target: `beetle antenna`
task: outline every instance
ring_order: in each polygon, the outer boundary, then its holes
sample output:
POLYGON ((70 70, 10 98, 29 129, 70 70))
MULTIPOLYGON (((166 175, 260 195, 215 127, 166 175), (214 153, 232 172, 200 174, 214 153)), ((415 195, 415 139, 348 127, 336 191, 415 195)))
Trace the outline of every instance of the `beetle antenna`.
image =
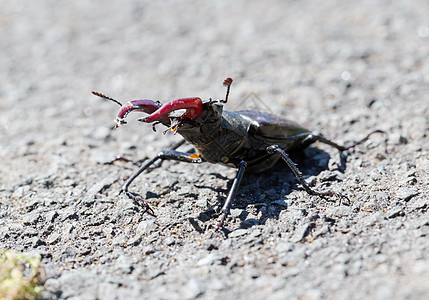
POLYGON ((227 103, 228 97, 229 97, 230 87, 233 81, 233 79, 231 78, 226 78, 223 83, 223 85, 227 87, 226 96, 225 95, 225 100, 219 100, 219 102, 223 103, 227 103))
POLYGON ((92 95, 93 94, 104 99, 112 101, 120 106, 122 106, 122 103, 117 100, 107 96, 98 92, 92 91, 92 95))

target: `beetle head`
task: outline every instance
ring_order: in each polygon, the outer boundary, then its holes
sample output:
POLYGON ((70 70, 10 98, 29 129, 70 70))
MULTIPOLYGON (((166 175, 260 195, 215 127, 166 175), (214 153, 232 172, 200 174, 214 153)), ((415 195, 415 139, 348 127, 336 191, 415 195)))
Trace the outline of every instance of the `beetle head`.
POLYGON ((229 91, 232 83, 232 78, 227 78, 223 83, 227 88, 225 100, 206 101, 203 103, 201 99, 197 97, 191 98, 186 98, 174 100, 166 103, 148 116, 137 120, 148 123, 156 122, 160 122, 165 125, 167 119, 171 120, 169 128, 176 133, 180 127, 182 131, 207 125, 220 124, 223 107, 221 103, 226 103, 229 95, 229 91))
POLYGON ((142 111, 150 115, 139 119, 138 121, 155 124, 160 123, 169 127, 172 131, 177 132, 178 128, 189 129, 199 127, 206 124, 220 123, 222 112, 222 103, 226 103, 229 95, 229 91, 232 83, 232 78, 227 78, 223 83, 227 88, 225 100, 206 101, 203 103, 201 99, 197 97, 179 99, 168 102, 163 105, 158 101, 148 100, 132 100, 123 105, 118 101, 114 99, 97 92, 91 92, 95 95, 114 102, 121 106, 115 120, 115 128, 126 123, 125 119, 131 111, 142 111))
POLYGON ((200 98, 185 98, 171 101, 164 104, 156 111, 148 116, 137 120, 145 123, 160 122, 167 126, 165 120, 169 119, 169 129, 176 133, 178 129, 185 130, 190 130, 194 128, 200 127, 210 123, 219 122, 221 118, 223 105, 217 102, 209 101, 202 102, 200 98))

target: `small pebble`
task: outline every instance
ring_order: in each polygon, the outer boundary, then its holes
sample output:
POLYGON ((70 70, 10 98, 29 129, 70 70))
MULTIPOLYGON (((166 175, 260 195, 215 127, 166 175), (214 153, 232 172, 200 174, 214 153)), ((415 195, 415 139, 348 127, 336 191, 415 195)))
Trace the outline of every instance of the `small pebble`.
POLYGON ((168 246, 171 246, 175 244, 176 242, 176 240, 175 239, 171 237, 166 237, 168 238, 165 238, 163 242, 168 246))
POLYGON ((58 242, 60 240, 61 236, 60 234, 56 233, 52 233, 46 240, 47 243, 50 244, 54 244, 58 242))
POLYGON ((247 229, 237 229, 233 231, 227 236, 230 238, 232 238, 242 236, 247 234, 247 229))
POLYGON ((296 230, 292 238, 291 237, 291 241, 295 242, 299 242, 303 241, 308 234, 310 234, 311 230, 314 228, 315 224, 311 222, 304 225, 303 225, 296 230))
POLYGON ((213 252, 211 253, 210 253, 206 256, 198 261, 197 264, 199 266, 205 266, 212 265, 216 263, 220 263, 223 257, 219 254, 217 252, 213 252))
POLYGON ((396 195, 398 199, 408 202, 411 198, 419 194, 418 193, 416 190, 406 187, 401 187, 396 191, 396 195))
POLYGON ((385 214, 385 216, 388 218, 394 218, 399 216, 403 216, 404 214, 404 213, 403 209, 398 207, 399 208, 395 208, 388 210, 385 214))
POLYGON ((24 216, 22 220, 22 221, 24 225, 33 225, 37 223, 40 217, 40 212, 33 212, 25 215, 24 216))

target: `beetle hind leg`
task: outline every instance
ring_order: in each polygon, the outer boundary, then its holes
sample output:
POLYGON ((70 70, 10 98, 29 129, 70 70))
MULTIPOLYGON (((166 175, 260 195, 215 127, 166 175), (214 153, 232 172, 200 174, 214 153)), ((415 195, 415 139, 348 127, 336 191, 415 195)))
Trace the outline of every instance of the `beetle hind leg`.
POLYGON ((340 198, 341 199, 343 198, 348 199, 348 198, 340 193, 332 191, 319 192, 311 188, 307 182, 305 180, 301 172, 297 167, 296 165, 290 158, 286 153, 285 151, 281 149, 278 145, 274 145, 267 147, 266 151, 270 154, 272 154, 279 153, 281 157, 285 162, 287 165, 291 170, 299 182, 303 187, 308 194, 313 195, 317 195, 321 197, 332 196, 336 196, 340 198))
POLYGON ((381 130, 375 130, 371 132, 361 140, 357 141, 352 144, 348 146, 343 146, 336 143, 320 135, 309 135, 303 142, 304 145, 308 145, 317 141, 331 146, 337 149, 341 152, 349 150, 363 143, 369 139, 371 135, 375 134, 376 133, 380 133, 385 134, 385 132, 381 130))

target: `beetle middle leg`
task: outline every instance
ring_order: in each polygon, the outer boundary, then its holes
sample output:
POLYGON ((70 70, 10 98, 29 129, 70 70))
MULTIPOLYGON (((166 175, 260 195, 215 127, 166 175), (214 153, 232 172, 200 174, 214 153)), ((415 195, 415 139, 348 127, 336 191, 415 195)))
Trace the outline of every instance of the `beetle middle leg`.
POLYGON ((321 197, 330 196, 337 196, 341 198, 348 198, 340 193, 331 191, 321 192, 316 191, 310 187, 303 177, 302 173, 300 171, 296 166, 296 165, 289 157, 284 150, 283 150, 277 145, 274 145, 267 147, 266 151, 270 154, 279 153, 281 157, 286 163, 305 190, 308 194, 313 195, 317 195, 321 197))
POLYGON ((135 201, 142 202, 145 208, 145 212, 149 212, 153 214, 153 212, 149 205, 144 198, 140 195, 136 193, 128 191, 130 185, 140 174, 159 161, 169 160, 173 160, 191 163, 200 163, 204 161, 198 156, 200 155, 186 153, 173 150, 165 150, 160 152, 153 158, 144 162, 138 170, 126 181, 121 190, 120 193, 124 192, 128 197, 135 201))

